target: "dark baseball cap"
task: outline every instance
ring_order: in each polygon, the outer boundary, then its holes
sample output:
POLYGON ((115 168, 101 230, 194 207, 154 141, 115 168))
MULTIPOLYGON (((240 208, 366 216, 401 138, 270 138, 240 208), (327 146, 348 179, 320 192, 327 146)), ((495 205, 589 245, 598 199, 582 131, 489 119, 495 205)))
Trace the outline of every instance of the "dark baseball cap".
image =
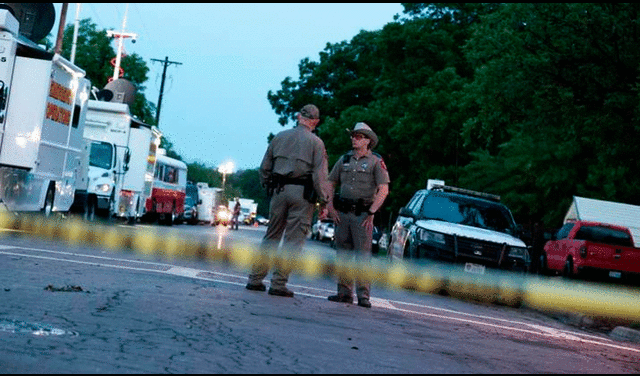
POLYGON ((306 104, 300 111, 300 115, 308 119, 319 119, 320 113, 319 115, 319 110, 315 105, 311 104, 306 104))

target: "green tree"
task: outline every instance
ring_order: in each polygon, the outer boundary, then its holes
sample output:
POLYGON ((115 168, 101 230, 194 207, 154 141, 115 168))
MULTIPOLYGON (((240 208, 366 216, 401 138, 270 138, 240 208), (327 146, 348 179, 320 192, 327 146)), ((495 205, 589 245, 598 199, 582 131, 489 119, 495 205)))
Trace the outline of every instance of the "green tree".
POLYGON ((472 32, 471 26, 479 20, 480 15, 495 11, 498 6, 487 4, 405 4, 405 16, 386 25, 379 31, 362 31, 351 40, 327 45, 320 55, 318 63, 304 58, 299 65, 299 79, 295 81, 288 77, 282 82, 282 88, 276 92, 269 91, 267 98, 284 126, 306 102, 317 104, 321 111, 322 124, 318 131, 328 150, 330 166, 350 147, 348 135, 344 130, 352 128, 357 121, 364 121, 374 129, 381 141, 376 151, 386 160, 391 178, 391 193, 387 201, 389 215, 405 204, 416 190, 425 186, 427 178, 442 178, 455 184, 463 167, 471 158, 460 134, 467 115, 463 106, 466 86, 473 80, 473 71, 467 62, 462 48, 472 32))
POLYGON ((472 187, 502 194, 515 212, 535 220, 543 219, 545 226, 559 226, 573 195, 636 204, 640 203, 637 189, 640 178, 634 173, 640 166, 635 150, 629 146, 640 142, 637 86, 640 61, 637 27, 639 6, 632 4, 562 4, 509 4, 497 12, 482 19, 466 46, 467 57, 476 71, 475 79, 467 92, 468 107, 477 109, 465 122, 463 133, 466 145, 476 152, 475 159, 467 168, 464 183, 472 187))

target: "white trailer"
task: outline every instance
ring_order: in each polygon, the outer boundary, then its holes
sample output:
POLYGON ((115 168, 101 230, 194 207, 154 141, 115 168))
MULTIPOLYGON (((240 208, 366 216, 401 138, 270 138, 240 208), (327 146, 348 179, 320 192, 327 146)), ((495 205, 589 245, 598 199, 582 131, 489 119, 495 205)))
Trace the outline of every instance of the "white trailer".
POLYGON ((124 103, 89 100, 84 136, 90 144, 89 182, 86 193, 86 200, 89 213, 96 210, 102 210, 109 216, 124 218, 133 223, 145 213, 145 200, 151 195, 157 147, 160 140, 161 134, 157 128, 141 122, 131 116, 128 105, 124 103))
POLYGON ((199 222, 205 222, 213 225, 214 217, 214 211, 218 206, 220 201, 222 189, 221 188, 209 187, 207 183, 202 183, 197 183, 198 190, 198 194, 201 201, 200 205, 198 207, 198 218, 199 222))
POLYGON ((19 22, 7 9, 0 9, 0 200, 6 209, 12 211, 42 211, 48 216, 52 211, 67 212, 73 203, 76 186, 86 179, 86 170, 83 166, 84 141, 83 136, 87 101, 89 97, 90 83, 85 77, 85 72, 59 55, 47 52, 34 43, 19 35, 19 22))

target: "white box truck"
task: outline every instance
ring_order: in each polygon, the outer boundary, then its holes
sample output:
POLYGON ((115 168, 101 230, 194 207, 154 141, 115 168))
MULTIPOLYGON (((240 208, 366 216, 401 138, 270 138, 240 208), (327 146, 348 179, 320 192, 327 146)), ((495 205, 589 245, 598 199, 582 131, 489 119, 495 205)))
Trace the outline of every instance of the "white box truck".
POLYGON ((49 53, 20 34, 22 30, 17 20, 8 9, 0 9, 0 200, 6 209, 12 211, 42 211, 48 216, 51 212, 67 212, 73 203, 76 185, 81 183, 86 173, 83 163, 84 144, 83 135, 87 101, 89 97, 90 83, 85 77, 85 71, 74 65, 58 54, 49 53))
POLYGON ((131 116, 129 106, 125 103, 90 100, 88 106, 84 136, 90 145, 89 172, 89 181, 86 191, 86 206, 89 214, 99 209, 109 216, 115 216, 135 223, 145 212, 145 201, 151 195, 157 148, 160 141, 161 134, 157 128, 141 122, 131 116))
POLYGON ((198 218, 199 222, 203 222, 211 224, 215 223, 214 222, 214 212, 220 203, 222 188, 209 187, 207 183, 198 182, 197 184, 199 197, 201 201, 200 205, 198 207, 198 218))

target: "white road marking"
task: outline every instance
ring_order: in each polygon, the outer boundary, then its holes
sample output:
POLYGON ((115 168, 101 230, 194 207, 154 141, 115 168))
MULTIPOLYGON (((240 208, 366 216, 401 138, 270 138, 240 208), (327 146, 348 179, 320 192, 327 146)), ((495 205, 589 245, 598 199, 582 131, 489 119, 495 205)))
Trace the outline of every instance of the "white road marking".
MULTIPOLYGON (((401 312, 490 327, 503 330, 591 344, 597 345, 640 353, 640 349, 615 344, 611 341, 607 343, 607 339, 586 334, 570 332, 534 324, 462 312, 420 304, 373 298, 371 300, 372 306, 401 312), (414 310, 398 308, 394 304, 411 306, 439 311, 450 315, 421 312, 414 310), (531 330, 487 322, 477 321, 481 319, 527 326, 539 331, 531 330), (466 316, 476 318, 470 319, 450 316, 453 315, 466 316), (594 338, 595 339, 586 339, 578 336, 594 338)), ((129 270, 160 273, 211 281, 244 287, 245 283, 204 277, 208 274, 232 278, 245 279, 245 276, 181 267, 169 264, 90 255, 34 248, 0 245, 0 254, 26 257, 98 266, 129 270), (151 269, 67 259, 5 251, 11 249, 41 252, 50 254, 67 255, 130 263, 146 264, 163 267, 163 269, 151 269)), ((323 299, 327 297, 297 291, 296 295, 323 299)), ((299 285, 290 284, 289 287, 298 287, 310 290, 328 291, 328 290, 299 285)))

